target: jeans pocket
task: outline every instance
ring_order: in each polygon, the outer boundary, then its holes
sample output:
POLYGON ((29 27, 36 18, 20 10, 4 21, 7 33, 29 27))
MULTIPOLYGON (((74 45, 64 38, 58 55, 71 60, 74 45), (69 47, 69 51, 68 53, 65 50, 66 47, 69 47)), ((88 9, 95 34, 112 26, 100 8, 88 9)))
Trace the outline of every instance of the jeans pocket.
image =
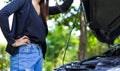
POLYGON ((24 46, 20 46, 19 49, 19 54, 28 54, 32 53, 32 46, 28 45, 22 45, 24 46))

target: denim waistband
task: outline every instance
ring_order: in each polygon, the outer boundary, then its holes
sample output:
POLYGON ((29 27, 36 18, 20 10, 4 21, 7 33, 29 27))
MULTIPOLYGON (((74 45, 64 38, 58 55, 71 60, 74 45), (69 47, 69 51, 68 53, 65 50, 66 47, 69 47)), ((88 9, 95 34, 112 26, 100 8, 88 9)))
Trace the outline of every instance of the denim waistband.
POLYGON ((29 46, 35 46, 40 47, 40 44, 33 43, 29 43, 29 44, 26 45, 29 46))

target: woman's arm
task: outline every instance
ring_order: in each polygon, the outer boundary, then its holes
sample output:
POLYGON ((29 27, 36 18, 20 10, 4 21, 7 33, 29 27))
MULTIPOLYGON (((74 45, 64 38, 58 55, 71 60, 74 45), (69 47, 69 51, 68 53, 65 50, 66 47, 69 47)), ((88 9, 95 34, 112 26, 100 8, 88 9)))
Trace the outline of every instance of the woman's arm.
POLYGON ((8 44, 12 45, 15 41, 14 37, 13 39, 13 34, 11 32, 9 26, 8 18, 11 14, 16 12, 24 5, 25 1, 26 0, 13 0, 13 1, 0 10, 0 26, 3 33, 5 37, 8 42, 8 44))
POLYGON ((65 0, 63 4, 61 6, 60 4, 58 8, 58 6, 49 7, 49 15, 52 15, 61 13, 61 9, 63 13, 64 12, 68 10, 71 5, 73 1, 74 0, 65 0))

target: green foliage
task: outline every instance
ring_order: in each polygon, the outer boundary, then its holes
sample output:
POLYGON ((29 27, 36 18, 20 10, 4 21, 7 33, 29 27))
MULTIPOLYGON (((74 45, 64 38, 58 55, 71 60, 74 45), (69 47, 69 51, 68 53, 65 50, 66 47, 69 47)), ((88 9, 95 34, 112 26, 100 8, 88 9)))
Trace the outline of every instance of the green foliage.
POLYGON ((105 52, 108 48, 108 46, 104 43, 99 42, 97 39, 89 29, 87 35, 88 39, 86 40, 88 40, 87 47, 87 57, 95 56, 96 55, 100 55, 105 52))
MULTIPOLYGON (((68 39, 68 36, 71 34, 69 33, 73 26, 73 22, 75 25, 74 31, 75 29, 75 31, 79 29, 80 26, 78 25, 80 24, 79 21, 79 17, 76 17, 76 13, 77 15, 76 10, 78 10, 74 7, 71 7, 68 11, 68 12, 61 14, 60 14, 49 16, 49 20, 50 19, 54 20, 54 23, 55 29, 51 30, 49 30, 49 34, 47 38, 47 43, 48 47, 47 49, 46 60, 44 62, 44 71, 52 71, 54 68, 59 66, 63 64, 63 57, 64 51, 66 47, 66 43, 68 39), (76 19, 76 23, 75 21, 76 19)), ((64 62, 65 63, 75 61, 79 60, 78 59, 78 53, 77 55, 78 50, 79 38, 73 34, 72 33, 71 39, 69 43, 69 46, 67 50, 66 55, 64 62)))
POLYGON ((119 44, 120 42, 120 36, 119 36, 115 39, 114 44, 119 44))
POLYGON ((70 7, 70 9, 66 12, 61 14, 53 15, 49 16, 49 19, 54 19, 54 22, 55 20, 57 25, 61 25, 61 24, 65 26, 68 26, 70 29, 73 25, 74 23, 75 25, 75 29, 78 30, 80 29, 80 22, 79 24, 80 20, 79 18, 80 16, 80 12, 75 12, 78 10, 74 7, 70 7), (73 12, 72 13, 72 11, 73 11, 73 12), (75 22, 75 20, 76 20, 76 21, 75 22))
POLYGON ((3 71, 7 71, 7 70, 9 67, 9 63, 10 63, 9 59, 9 55, 7 53, 6 55, 5 49, 6 45, 5 44, 1 44, 0 42, 0 70, 3 71))
MULTIPOLYGON (((47 46, 48 44, 47 48, 48 46, 47 51, 46 58, 44 62, 44 68, 45 66, 44 71, 51 71, 56 67, 60 65, 62 65, 62 61, 65 47, 66 47, 66 43, 68 36, 69 34, 70 36, 69 31, 69 26, 68 29, 64 29, 64 26, 62 25, 58 25, 60 26, 56 25, 54 30, 50 31, 49 34, 47 38, 47 46)), ((66 57, 64 62, 76 61, 78 58, 77 59, 78 41, 79 41, 77 37, 76 39, 76 37, 72 35, 69 45, 66 55, 66 57)))

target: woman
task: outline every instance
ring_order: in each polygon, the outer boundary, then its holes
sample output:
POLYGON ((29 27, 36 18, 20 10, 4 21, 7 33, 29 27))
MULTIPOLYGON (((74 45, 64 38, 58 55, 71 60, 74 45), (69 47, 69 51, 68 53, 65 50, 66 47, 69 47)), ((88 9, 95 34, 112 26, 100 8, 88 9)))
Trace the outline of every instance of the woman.
POLYGON ((58 7, 60 8, 56 7, 58 6, 48 7, 48 1, 46 0, 14 0, 2 9, 0 11, 0 26, 5 37, 8 42, 6 50, 11 56, 10 59, 10 70, 13 71, 42 71, 42 59, 45 55, 46 51, 46 43, 45 39, 47 35, 48 31, 47 25, 46 23, 46 19, 48 15, 52 15, 61 13, 61 9, 64 12, 68 10, 73 1, 74 0, 65 0, 63 4, 58 7), (13 12, 14 14, 12 28, 10 31, 9 27, 8 18, 13 12))

